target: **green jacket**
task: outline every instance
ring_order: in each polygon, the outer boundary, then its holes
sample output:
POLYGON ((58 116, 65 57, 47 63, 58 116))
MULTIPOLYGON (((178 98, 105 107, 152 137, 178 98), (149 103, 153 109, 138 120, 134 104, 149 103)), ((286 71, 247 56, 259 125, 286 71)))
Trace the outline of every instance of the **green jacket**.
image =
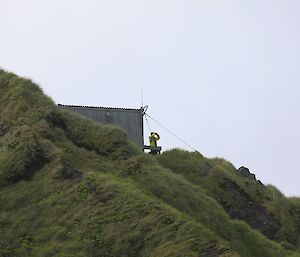
POLYGON ((154 132, 149 136, 150 146, 151 147, 157 147, 157 141, 160 140, 160 137, 158 133, 154 132))

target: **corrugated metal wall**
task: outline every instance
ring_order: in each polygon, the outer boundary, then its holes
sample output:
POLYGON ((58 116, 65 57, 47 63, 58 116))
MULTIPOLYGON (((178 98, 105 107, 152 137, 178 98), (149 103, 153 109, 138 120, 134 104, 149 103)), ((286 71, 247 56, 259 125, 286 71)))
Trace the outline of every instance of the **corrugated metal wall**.
POLYGON ((144 145, 143 126, 143 113, 142 109, 128 109, 116 108, 94 107, 77 106, 63 105, 57 105, 61 108, 75 112, 84 116, 98 123, 103 124, 111 124, 123 128, 127 133, 129 139, 143 149, 144 145))

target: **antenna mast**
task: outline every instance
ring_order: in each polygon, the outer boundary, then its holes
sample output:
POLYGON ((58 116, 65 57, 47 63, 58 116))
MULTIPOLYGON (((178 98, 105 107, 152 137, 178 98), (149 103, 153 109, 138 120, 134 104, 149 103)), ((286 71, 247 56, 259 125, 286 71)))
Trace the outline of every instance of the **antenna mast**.
POLYGON ((143 94, 143 88, 141 88, 141 102, 142 106, 141 106, 143 109, 144 105, 143 104, 144 100, 143 97, 144 99, 143 94))

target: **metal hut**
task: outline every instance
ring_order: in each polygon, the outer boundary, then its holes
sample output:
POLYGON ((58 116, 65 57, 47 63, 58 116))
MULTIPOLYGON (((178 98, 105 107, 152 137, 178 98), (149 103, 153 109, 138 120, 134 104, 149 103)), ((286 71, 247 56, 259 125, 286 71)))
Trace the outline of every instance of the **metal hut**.
POLYGON ((137 145, 142 149, 144 148, 143 121, 144 108, 136 109, 122 108, 100 107, 83 106, 67 105, 57 104, 60 108, 74 112, 79 114, 97 123, 104 124, 110 124, 122 128, 127 134, 129 139, 137 145))

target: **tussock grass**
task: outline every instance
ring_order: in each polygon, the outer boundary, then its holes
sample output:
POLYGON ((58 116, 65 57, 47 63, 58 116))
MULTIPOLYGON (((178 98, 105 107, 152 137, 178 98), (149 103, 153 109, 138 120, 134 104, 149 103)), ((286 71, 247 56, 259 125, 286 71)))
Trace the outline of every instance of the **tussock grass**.
POLYGON ((0 70, 0 256, 62 256, 145 257, 218 256, 269 257, 299 256, 297 250, 299 233, 293 227, 299 219, 299 199, 295 198, 288 199, 269 186, 260 190, 264 197, 256 195, 257 184, 236 176, 234 167, 228 162, 222 159, 208 159, 197 153, 190 153, 177 149, 156 157, 141 153, 137 147, 128 141, 125 132, 110 126, 100 126, 69 112, 59 110, 51 100, 43 94, 41 89, 30 80, 23 79, 0 70), (223 199, 231 200, 219 185, 225 180, 234 183, 271 212, 282 222, 283 226, 274 241, 268 239, 258 231, 253 229, 244 221, 232 220, 218 199, 223 194, 223 199), (279 205, 289 208, 284 211, 277 210, 279 205), (293 216, 287 216, 292 210, 293 216))

